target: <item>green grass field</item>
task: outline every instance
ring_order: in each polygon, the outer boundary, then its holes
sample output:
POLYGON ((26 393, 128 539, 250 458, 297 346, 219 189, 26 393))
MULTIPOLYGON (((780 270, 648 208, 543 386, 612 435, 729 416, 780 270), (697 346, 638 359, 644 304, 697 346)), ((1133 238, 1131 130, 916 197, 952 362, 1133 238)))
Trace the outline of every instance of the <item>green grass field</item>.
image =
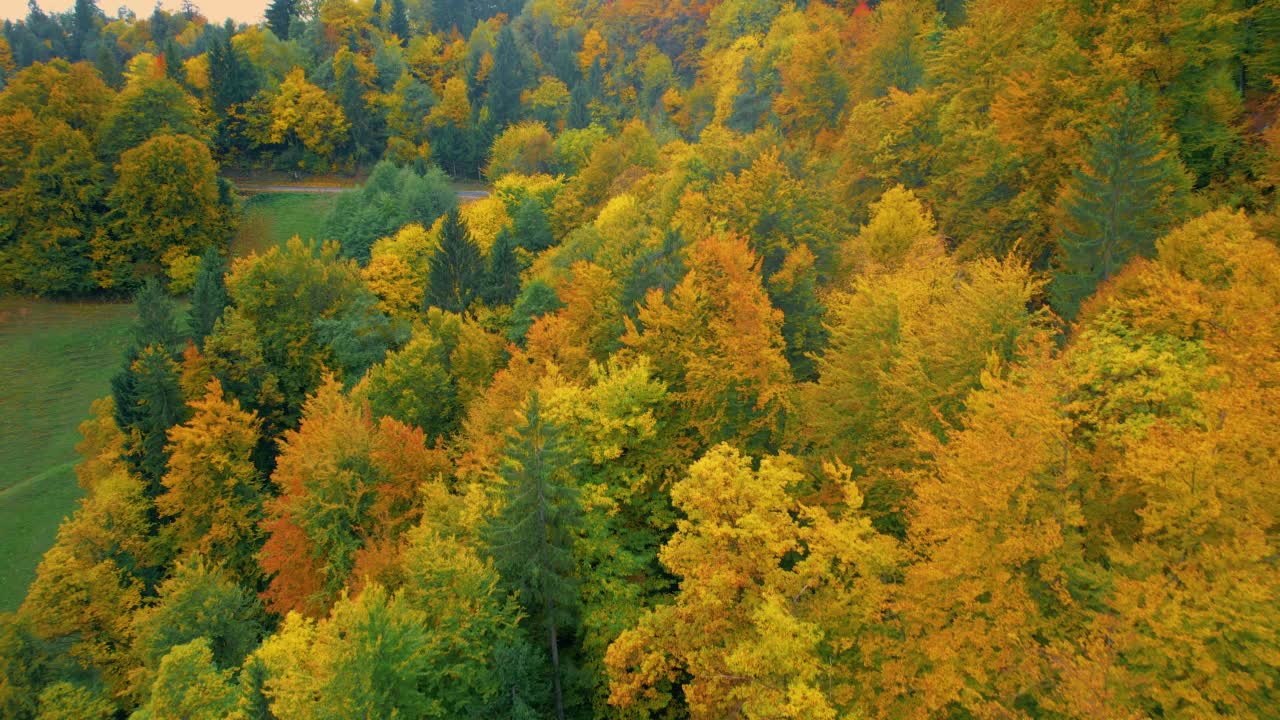
MULTIPOLYGON (((109 380, 120 364, 134 313, 129 303, 64 303, 0 297, 0 421, 0 558, 0 612, 15 609, 24 597, 43 553, 52 545, 60 521, 73 512, 82 492, 74 476, 79 423, 88 417, 91 401, 110 393, 109 380)), ((315 236, 336 199, 336 194, 257 194, 246 201, 241 229, 233 242, 232 251, 237 257, 285 242, 291 235, 315 236)))
POLYGON ((43 552, 52 544, 60 520, 74 510, 76 500, 83 495, 72 471, 77 459, 74 447, 79 441, 78 424, 88 416, 90 401, 109 393, 109 379, 118 366, 126 344, 133 313, 129 304, 77 303, 0 299, 0 428, 0 557, 0 611, 13 610, 22 601, 43 552))
POLYGON ((319 236, 325 220, 339 196, 335 193, 265 193, 251 196, 244 203, 244 214, 238 234, 233 240, 231 249, 234 256, 243 256, 253 252, 261 253, 274 246, 281 245, 295 234, 307 239, 319 236))

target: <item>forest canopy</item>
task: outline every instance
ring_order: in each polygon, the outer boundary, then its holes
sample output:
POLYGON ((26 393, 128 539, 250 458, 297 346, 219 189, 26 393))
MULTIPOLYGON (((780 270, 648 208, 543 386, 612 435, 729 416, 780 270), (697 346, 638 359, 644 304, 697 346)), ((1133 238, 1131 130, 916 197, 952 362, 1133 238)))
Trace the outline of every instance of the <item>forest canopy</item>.
POLYGON ((133 296, 138 318, 110 388, 81 426, 80 505, 61 525, 19 610, 0 616, 0 716, 16 718, 695 718, 1273 718, 1280 701, 1280 52, 1278 0, 975 0, 604 2, 565 0, 271 0, 259 25, 212 24, 194 9, 108 16, 89 0, 69 11, 5 22, 0 35, 0 288, 23 296, 133 296), (230 245, 242 209, 225 171, 359 174, 314 236, 237 255, 230 245), (455 192, 460 179, 487 183, 463 203, 455 192))

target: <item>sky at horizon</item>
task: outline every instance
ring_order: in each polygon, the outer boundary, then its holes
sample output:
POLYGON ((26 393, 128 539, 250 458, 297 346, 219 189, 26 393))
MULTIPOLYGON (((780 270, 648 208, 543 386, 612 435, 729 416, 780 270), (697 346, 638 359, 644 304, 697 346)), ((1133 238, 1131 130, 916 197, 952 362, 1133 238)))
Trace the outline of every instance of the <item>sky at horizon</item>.
MULTIPOLYGON (((194 4, 206 18, 219 23, 228 17, 237 22, 251 23, 261 21, 269 0, 195 0, 194 4)), ((156 4, 155 0, 98 0, 98 7, 110 18, 114 18, 121 6, 127 7, 140 16, 149 15, 156 4)), ((0 19, 18 20, 27 17, 27 0, 0 0, 0 19)), ((38 0, 38 4, 46 13, 57 13, 67 11, 74 6, 75 0, 38 0)), ((181 7, 181 0, 162 0, 161 4, 167 11, 178 11, 181 7)))

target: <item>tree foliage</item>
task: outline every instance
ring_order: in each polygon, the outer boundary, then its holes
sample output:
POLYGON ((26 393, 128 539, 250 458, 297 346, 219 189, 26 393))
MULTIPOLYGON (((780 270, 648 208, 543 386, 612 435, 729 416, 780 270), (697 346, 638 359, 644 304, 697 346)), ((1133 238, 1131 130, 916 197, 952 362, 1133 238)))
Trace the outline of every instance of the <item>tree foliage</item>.
MULTIPOLYGON (((195 7, 107 17, 83 0, 66 13, 30 8, 0 28, 0 289, 11 294, 110 298, 136 291, 136 321, 111 390, 81 427, 80 502, 59 529, 18 612, 0 617, 0 716, 19 718, 936 718, 1274 718, 1277 699, 1276 540, 1280 319, 1278 9, 1272 0, 776 2, 273 1, 264 24, 210 23, 195 7), (332 173, 357 179, 314 232, 329 240, 257 244, 261 223, 230 244, 237 209, 228 175, 332 173), (457 184, 482 172, 492 186, 480 199, 457 184), (184 326, 172 297, 192 292, 184 326)), ((4 492, 31 491, 61 477, 50 471, 4 492)), ((0 307, 0 328, 26 310, 16 298, 0 307)), ((11 408, 19 420, 49 409, 11 408)))

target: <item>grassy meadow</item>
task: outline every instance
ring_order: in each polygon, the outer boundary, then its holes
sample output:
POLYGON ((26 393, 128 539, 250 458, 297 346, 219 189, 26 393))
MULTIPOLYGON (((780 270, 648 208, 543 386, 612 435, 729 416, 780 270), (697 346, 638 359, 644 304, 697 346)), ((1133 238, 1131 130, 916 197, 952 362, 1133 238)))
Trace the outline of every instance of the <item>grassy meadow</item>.
POLYGON ((244 256, 252 252, 261 253, 274 246, 281 245, 295 234, 307 239, 319 236, 325 219, 337 201, 338 193, 264 193, 251 196, 244 201, 242 222, 238 233, 232 242, 232 254, 237 257, 244 256))
POLYGON ((72 512, 82 492, 74 476, 79 423, 88 417, 91 400, 109 393, 109 381, 125 349, 133 313, 131 305, 123 303, 67 303, 0 298, 0 409, 0 501, 0 572, 0 611, 12 610, 21 602, 43 552, 51 545, 61 519, 72 512))
MULTIPOLYGON (((82 492, 74 476, 79 423, 88 417, 91 401, 110 393, 109 378, 116 372, 127 343, 133 312, 129 303, 61 302, 0 297, 0 410, 0 498, 0 586, 0 612, 15 609, 25 595, 41 556, 53 542, 60 521, 74 510, 82 492)), ((334 194, 256 194, 245 201, 243 222, 231 249, 235 256, 261 252, 296 235, 315 237, 338 195, 334 194)))

